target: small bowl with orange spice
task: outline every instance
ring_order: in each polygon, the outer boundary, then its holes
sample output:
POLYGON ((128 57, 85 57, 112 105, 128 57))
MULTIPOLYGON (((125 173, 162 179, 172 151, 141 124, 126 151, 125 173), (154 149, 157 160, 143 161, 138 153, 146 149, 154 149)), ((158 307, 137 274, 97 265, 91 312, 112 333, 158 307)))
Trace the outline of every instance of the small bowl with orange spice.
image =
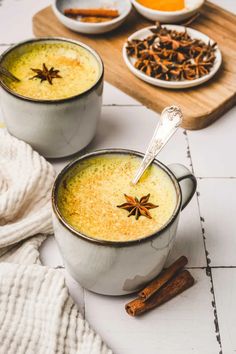
POLYGON ((92 34, 100 34, 112 31, 121 25, 126 19, 131 11, 132 7, 130 0, 59 0, 53 0, 52 8, 58 20, 68 28, 79 33, 92 34))
POLYGON ((157 0, 159 1, 153 0, 130 0, 135 8, 141 15, 150 20, 157 21, 164 23, 178 23, 186 20, 196 15, 202 6, 205 0, 157 0))

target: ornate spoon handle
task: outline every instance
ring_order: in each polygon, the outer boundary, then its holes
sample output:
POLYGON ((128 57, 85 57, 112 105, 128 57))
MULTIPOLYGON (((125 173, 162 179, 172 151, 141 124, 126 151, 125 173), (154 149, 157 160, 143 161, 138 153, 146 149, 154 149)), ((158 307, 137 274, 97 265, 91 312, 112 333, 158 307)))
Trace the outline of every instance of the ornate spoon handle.
POLYGON ((147 150, 140 166, 136 173, 135 177, 132 181, 133 184, 137 184, 137 183, 145 171, 149 166, 152 162, 158 153, 159 153, 179 127, 181 125, 183 116, 180 108, 176 106, 171 106, 164 109, 161 114, 160 120, 155 131, 147 150))
POLYGON ((5 68, 4 67, 0 65, 0 76, 2 75, 14 81, 19 81, 17 82, 21 81, 10 72, 5 68))

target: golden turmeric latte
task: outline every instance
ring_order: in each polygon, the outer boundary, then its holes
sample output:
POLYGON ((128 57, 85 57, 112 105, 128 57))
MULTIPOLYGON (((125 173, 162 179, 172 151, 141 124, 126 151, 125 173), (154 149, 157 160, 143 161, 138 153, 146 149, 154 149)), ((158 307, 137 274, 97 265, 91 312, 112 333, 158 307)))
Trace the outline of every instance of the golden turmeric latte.
POLYGON ((57 202, 59 210, 64 220, 76 230, 84 234, 93 238, 112 241, 128 241, 138 239, 153 234, 164 226, 170 219, 176 207, 177 199, 175 187, 171 179, 166 172, 153 163, 135 186, 131 181, 140 163, 140 158, 132 155, 112 154, 98 156, 83 160, 65 175, 59 186, 58 193, 57 202), (147 210, 150 214, 150 218, 142 215, 137 219, 134 214, 128 217, 130 211, 117 207, 127 202, 124 194, 140 200, 144 196, 150 195, 147 205, 153 204, 157 207, 147 210))
POLYGON ((86 91, 96 83, 100 75, 100 69, 98 61, 89 51, 84 48, 69 42, 39 42, 26 44, 22 48, 11 51, 6 59, 4 64, 7 69, 20 80, 20 82, 10 81, 6 83, 12 90, 21 95, 29 98, 45 100, 49 100, 62 99, 78 95, 86 91))

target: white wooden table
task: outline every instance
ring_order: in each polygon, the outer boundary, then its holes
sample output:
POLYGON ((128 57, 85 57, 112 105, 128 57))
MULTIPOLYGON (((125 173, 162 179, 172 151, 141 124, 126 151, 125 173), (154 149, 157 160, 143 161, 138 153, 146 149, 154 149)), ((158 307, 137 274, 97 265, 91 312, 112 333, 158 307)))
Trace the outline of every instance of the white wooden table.
MULTIPOLYGON (((184 254, 189 258, 189 267, 196 280, 195 286, 168 303, 140 318, 135 319, 128 316, 124 310, 124 304, 132 297, 119 297, 115 298, 96 295, 81 288, 64 270, 63 263, 53 237, 47 240, 41 250, 41 257, 44 264, 54 267, 59 267, 61 272, 65 272, 68 285, 72 296, 87 319, 96 331, 100 333, 109 346, 113 349, 115 354, 231 354, 236 353, 236 164, 235 160, 236 142, 236 108, 234 108, 211 126, 201 131, 179 131, 162 153, 160 159, 165 163, 180 162, 191 168, 198 179, 198 192, 189 206, 182 214, 176 243, 170 257, 169 262, 184 254)), ((88 149, 91 150, 104 147, 117 147, 128 148, 144 151, 158 119, 158 115, 149 110, 115 88, 107 84, 105 86, 103 112, 96 138, 88 149)), ((0 53, 13 43, 33 36, 31 26, 32 14, 49 4, 49 0, 0 0, 0 53)), ((236 13, 236 0, 214 0, 214 2, 236 13)), ((58 172, 68 161, 54 162, 58 172)))

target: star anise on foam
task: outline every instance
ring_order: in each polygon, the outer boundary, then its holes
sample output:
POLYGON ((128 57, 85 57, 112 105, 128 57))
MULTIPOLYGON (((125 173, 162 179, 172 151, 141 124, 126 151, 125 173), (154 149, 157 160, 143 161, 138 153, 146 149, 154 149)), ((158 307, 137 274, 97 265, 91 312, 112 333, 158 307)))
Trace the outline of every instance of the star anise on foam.
POLYGON ((128 211, 129 212, 128 217, 134 215, 136 220, 138 220, 140 216, 144 216, 150 219, 152 218, 151 213, 147 210, 159 207, 149 202, 150 194, 147 195, 140 198, 140 200, 136 197, 129 196, 125 194, 124 195, 125 197, 127 202, 123 204, 117 206, 117 207, 128 211))
POLYGON ((59 70, 54 70, 54 67, 50 67, 52 68, 48 69, 45 63, 43 63, 43 69, 35 69, 31 68, 31 70, 37 74, 30 78, 31 79, 37 78, 41 80, 41 82, 46 81, 48 81, 51 86, 54 83, 51 81, 55 78, 60 78, 62 77, 58 74, 59 72, 59 70))

